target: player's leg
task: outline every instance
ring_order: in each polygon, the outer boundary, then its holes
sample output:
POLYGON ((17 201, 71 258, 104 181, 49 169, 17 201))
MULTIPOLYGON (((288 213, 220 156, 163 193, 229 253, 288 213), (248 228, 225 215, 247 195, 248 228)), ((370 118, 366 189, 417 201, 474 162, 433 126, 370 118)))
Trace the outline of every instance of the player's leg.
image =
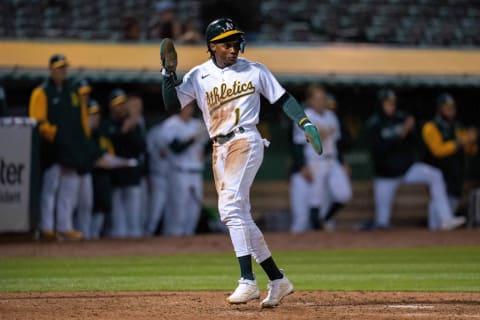
POLYGON ((336 160, 334 160, 331 167, 327 177, 327 182, 328 190, 331 196, 332 201, 326 212, 324 216, 324 223, 332 219, 335 215, 352 197, 352 191, 351 184, 349 178, 340 163, 336 160))
POLYGON ((277 305, 283 297, 293 291, 293 286, 277 267, 265 242, 263 235, 253 220, 250 211, 249 192, 255 176, 263 159, 264 146, 262 140, 256 131, 228 143, 228 150, 225 160, 225 168, 219 194, 219 209, 221 218, 228 227, 234 248, 239 261, 242 275, 238 288, 228 299, 230 303, 239 303, 260 297, 255 280, 251 280, 245 277, 253 277, 251 270, 251 255, 260 264, 270 279, 268 296, 261 304, 266 307, 277 305))
POLYGON ((141 185, 137 184, 126 187, 125 192, 125 197, 124 199, 126 215, 127 236, 132 237, 141 237, 142 235, 141 210, 142 202, 142 198, 141 191, 142 193, 141 185))
POLYGON ((440 229, 447 230, 456 228, 465 223, 465 217, 455 217, 452 212, 448 199, 445 182, 444 181, 443 176, 440 170, 424 163, 419 162, 413 164, 407 172, 404 178, 405 183, 424 183, 429 186, 430 196, 430 206, 433 213, 428 217, 435 220, 429 223, 429 227, 433 229, 440 229), (441 222, 439 226, 437 226, 437 221, 441 222))
POLYGON ((82 234, 73 228, 73 212, 77 204, 78 198, 80 180, 79 176, 74 169, 61 167, 58 197, 57 198, 57 230, 63 238, 75 240, 82 238, 82 234))
POLYGON ((125 193, 123 187, 114 187, 112 194, 112 209, 110 217, 110 227, 109 236, 117 238, 127 237, 126 214, 124 202, 125 193))
POLYGON ((147 235, 152 236, 154 235, 162 216, 165 207, 167 195, 167 181, 165 177, 161 176, 151 175, 151 193, 149 198, 150 200, 150 212, 145 228, 147 235))
POLYGON ((189 189, 188 193, 190 197, 186 204, 187 209, 186 210, 187 219, 185 225, 185 235, 194 235, 200 218, 203 200, 203 186, 202 175, 198 173, 193 173, 195 174, 190 174, 189 189))
POLYGON ((374 223, 375 227, 382 228, 390 228, 390 220, 391 212, 394 196, 400 182, 400 178, 390 178, 376 177, 374 180, 374 192, 375 214, 375 219, 374 223))
POLYGON ((79 176, 79 191, 78 198, 77 213, 74 220, 75 222, 75 229, 80 231, 85 239, 90 239, 91 235, 90 234, 92 213, 93 201, 93 192, 92 177, 90 173, 89 173, 79 176))
POLYGON ((304 232, 308 230, 310 226, 309 213, 309 207, 308 203, 309 195, 310 184, 303 176, 300 172, 295 172, 290 178, 290 202, 292 217, 292 222, 290 231, 293 233, 299 233, 304 232))
POLYGON ((169 179, 169 195, 162 226, 162 234, 168 236, 179 236, 183 235, 183 227, 182 223, 184 220, 183 215, 185 202, 188 199, 185 193, 189 190, 184 187, 185 183, 185 178, 181 172, 172 168, 169 179))
POLYGON ((312 228, 316 230, 321 229, 322 225, 322 216, 321 212, 324 211, 324 208, 327 204, 328 199, 328 195, 325 190, 326 190, 326 179, 328 172, 328 167, 326 161, 321 160, 309 163, 309 168, 312 174, 313 178, 310 188, 309 200, 310 210, 310 223, 312 228))
POLYGON ((41 192, 40 199, 40 228, 43 236, 49 239, 53 239, 55 236, 54 228, 55 214, 55 205, 56 203, 55 198, 56 194, 57 194, 60 176, 60 167, 58 164, 54 164, 43 171, 41 192))

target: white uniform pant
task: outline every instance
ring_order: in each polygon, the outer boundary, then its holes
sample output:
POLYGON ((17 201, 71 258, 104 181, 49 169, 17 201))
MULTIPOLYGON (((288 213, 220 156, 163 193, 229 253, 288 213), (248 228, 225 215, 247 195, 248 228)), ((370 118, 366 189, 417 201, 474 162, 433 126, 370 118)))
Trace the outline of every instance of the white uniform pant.
POLYGON ((425 163, 414 163, 405 174, 403 177, 393 178, 376 177, 374 181, 375 215, 375 225, 381 227, 388 227, 390 224, 390 219, 393 200, 396 190, 401 183, 406 184, 425 184, 429 186, 430 197, 428 221, 429 228, 433 230, 440 229, 442 224, 452 219, 453 215, 451 209, 447 196, 445 183, 441 171, 425 163))
POLYGON ((141 185, 132 185, 134 186, 116 187, 114 188, 112 194, 112 202, 111 223, 109 235, 113 237, 139 237, 142 235, 141 214, 141 185))
POLYGON ((202 172, 189 172, 185 170, 171 168, 170 185, 170 196, 171 204, 166 212, 163 223, 162 234, 169 236, 185 236, 194 235, 200 217, 203 200, 203 193, 202 172))
POLYGON ((56 197, 58 189, 60 178, 60 167, 58 164, 54 164, 43 172, 42 179, 42 183, 40 199, 40 229, 44 231, 54 231, 55 217, 55 207, 56 197))
POLYGON ((351 200, 352 194, 351 184, 348 177, 340 163, 337 159, 321 159, 318 161, 314 161, 308 164, 313 176, 313 182, 310 191, 310 206, 314 208, 320 208, 320 214, 321 218, 325 217, 327 211, 334 202, 344 204, 351 200))
POLYGON ((299 172, 297 172, 291 175, 290 182, 290 204, 292 216, 291 232, 295 233, 299 233, 307 231, 310 229, 310 207, 309 203, 311 183, 299 172))
POLYGON ((78 176, 79 181, 78 192, 78 199, 77 212, 74 219, 74 225, 76 230, 81 231, 85 239, 89 239, 92 237, 91 232, 91 226, 93 202, 93 185, 91 172, 83 175, 78 176))
POLYGON ((237 257, 251 255, 259 263, 272 256, 261 232, 253 220, 250 210, 250 188, 263 159, 264 149, 264 141, 256 129, 251 129, 237 135, 229 141, 223 144, 215 143, 213 147, 212 163, 216 188, 218 195, 218 202, 220 217, 228 228, 235 252, 237 257))
POLYGON ((162 217, 163 211, 164 213, 167 198, 168 186, 168 181, 166 177, 162 175, 150 175, 151 188, 149 210, 149 214, 146 221, 145 228, 146 235, 153 236, 162 217))
MULTIPOLYGON (((73 224, 73 213, 78 204, 80 184, 81 180, 85 180, 73 169, 67 168, 60 168, 60 178, 58 195, 57 200, 57 231, 62 232, 66 232, 74 229, 73 224)), ((85 214, 86 209, 83 203, 82 208, 85 214)), ((86 207, 91 207, 91 199, 90 204, 86 204, 86 207)))

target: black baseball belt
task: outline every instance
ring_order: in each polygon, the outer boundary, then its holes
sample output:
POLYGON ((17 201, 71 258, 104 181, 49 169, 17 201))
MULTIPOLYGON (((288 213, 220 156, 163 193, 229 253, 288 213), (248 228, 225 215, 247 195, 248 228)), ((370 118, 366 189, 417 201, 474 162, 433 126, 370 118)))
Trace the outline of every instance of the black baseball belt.
POLYGON ((237 134, 239 134, 245 132, 245 130, 243 127, 240 127, 236 128, 227 134, 225 135, 218 135, 213 138, 212 139, 212 140, 214 143, 223 144, 229 141, 237 134))

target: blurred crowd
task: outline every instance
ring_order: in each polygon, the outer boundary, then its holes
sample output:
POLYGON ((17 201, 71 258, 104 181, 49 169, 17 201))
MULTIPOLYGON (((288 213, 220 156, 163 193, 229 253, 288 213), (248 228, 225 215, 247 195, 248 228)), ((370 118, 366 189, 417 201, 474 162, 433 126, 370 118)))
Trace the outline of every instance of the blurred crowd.
MULTIPOLYGON (((429 193, 428 226, 429 230, 450 230, 462 226, 466 221, 466 217, 456 215, 464 190, 464 166, 466 157, 476 154, 478 150, 478 129, 474 127, 464 127, 456 120, 457 110, 455 99, 448 93, 439 94, 436 104, 436 114, 434 118, 424 123, 420 123, 411 115, 397 109, 397 96, 393 90, 385 89, 378 92, 378 109, 367 121, 368 139, 374 174, 373 185, 374 217, 361 228, 368 230, 392 228, 390 219, 395 192, 400 184, 423 184, 427 186, 429 193)), ((290 189, 292 220, 291 231, 295 233, 318 229, 333 229, 335 225, 335 215, 352 197, 350 178, 351 170, 344 156, 350 145, 350 136, 344 125, 335 114, 337 100, 320 85, 310 85, 306 91, 306 113, 318 129, 324 146, 324 154, 317 156, 311 146, 306 143, 301 131, 296 128, 293 133, 293 162, 290 189)))
POLYGON ((68 62, 64 55, 53 55, 49 60, 50 76, 41 85, 34 89, 30 97, 29 116, 37 120, 41 139, 40 147, 42 175, 39 227, 43 239, 90 239, 104 236, 117 238, 153 236, 158 233, 175 236, 194 235, 199 221, 203 200, 203 180, 204 154, 209 151, 208 134, 201 121, 193 117, 195 108, 190 106, 147 131, 143 115, 142 99, 134 94, 128 94, 121 89, 114 89, 108 97, 108 110, 104 110, 92 96, 93 87, 86 79, 74 81, 67 78, 68 62))
MULTIPOLYGON (((199 227, 203 204, 203 175, 206 155, 211 151, 211 143, 202 121, 196 117, 194 105, 188 106, 147 130, 143 116, 143 106, 141 97, 118 88, 111 91, 107 106, 101 106, 93 97, 94 87, 85 79, 72 80, 67 77, 68 61, 64 55, 52 55, 49 61, 50 76, 31 93, 28 116, 37 119, 41 142, 40 146, 42 178, 38 227, 44 239, 78 239, 140 237, 159 235, 186 236, 195 234, 199 227)), ((477 152, 478 130, 473 127, 463 127, 456 119, 457 106, 454 97, 447 93, 438 95, 435 118, 420 124, 412 115, 397 109, 397 96, 393 90, 385 89, 378 92, 378 109, 367 122, 370 151, 374 170, 373 193, 375 210, 373 219, 364 227, 368 229, 387 229, 391 227, 390 218, 395 191, 402 184, 427 184, 430 195, 427 226, 432 230, 450 230, 465 224, 465 218, 456 214, 463 191, 465 158, 477 152), (416 152, 419 141, 423 147, 420 155, 416 152)), ((352 199, 351 170, 345 156, 353 142, 349 131, 338 116, 336 98, 321 85, 313 84, 306 88, 304 104, 306 113, 321 135, 324 152, 318 157, 299 128, 294 128, 291 136, 292 154, 290 185, 291 232, 297 233, 313 230, 334 228, 336 214, 352 199)), ((211 217, 210 231, 224 231, 217 218, 211 217)), ((6 105, 5 94, 0 86, 0 111, 5 113, 6 105)))

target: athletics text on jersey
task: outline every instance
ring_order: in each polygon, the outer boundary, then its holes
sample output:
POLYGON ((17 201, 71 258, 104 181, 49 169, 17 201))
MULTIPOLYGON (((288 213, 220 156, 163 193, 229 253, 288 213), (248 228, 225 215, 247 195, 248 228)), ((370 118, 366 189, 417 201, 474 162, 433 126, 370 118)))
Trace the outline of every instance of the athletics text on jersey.
POLYGON ((241 126, 245 127, 254 126, 259 123, 260 99, 260 94, 264 96, 270 103, 274 103, 285 93, 285 89, 281 86, 268 69, 260 63, 251 62, 245 59, 239 58, 237 62, 233 65, 222 69, 216 66, 214 62, 210 60, 194 68, 186 74, 181 84, 176 87, 178 99, 183 107, 195 100, 202 112, 210 137, 228 134, 236 128, 241 126))

